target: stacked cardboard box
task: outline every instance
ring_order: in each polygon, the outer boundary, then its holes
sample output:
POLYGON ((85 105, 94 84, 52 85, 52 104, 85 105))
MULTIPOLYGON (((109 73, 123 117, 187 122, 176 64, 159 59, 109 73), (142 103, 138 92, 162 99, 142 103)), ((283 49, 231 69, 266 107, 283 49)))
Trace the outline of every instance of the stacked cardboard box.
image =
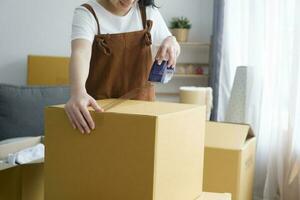
MULTIPOLYGON (((3 161, 0 165, 0 200, 42 200, 44 195, 43 180, 44 175, 43 172, 43 165, 42 160, 36 160, 35 163, 20 165, 7 164, 3 161)), ((25 148, 33 146, 41 142, 41 137, 31 137, 27 138, 18 139, 14 142, 4 143, 0 144, 0 160, 4 159, 11 153, 15 153, 25 148)))
POLYGON ((252 200, 253 179, 254 175, 255 159, 256 139, 249 125, 243 124, 224 123, 216 122, 207 122, 206 125, 205 148, 204 171, 204 190, 210 192, 224 192, 231 193, 233 200, 252 200))
MULTIPOLYGON (((133 200, 192 200, 201 195, 202 189, 205 119, 205 106, 201 106, 171 103, 138 101, 128 100, 103 113, 97 113, 89 109, 97 127, 88 135, 83 135, 73 129, 66 115, 64 105, 48 106, 45 111, 45 142, 46 146, 45 179, 45 200, 80 200, 84 199, 95 200, 103 199, 110 200, 128 199, 133 200)), ((102 107, 117 100, 112 99, 97 101, 102 107)))

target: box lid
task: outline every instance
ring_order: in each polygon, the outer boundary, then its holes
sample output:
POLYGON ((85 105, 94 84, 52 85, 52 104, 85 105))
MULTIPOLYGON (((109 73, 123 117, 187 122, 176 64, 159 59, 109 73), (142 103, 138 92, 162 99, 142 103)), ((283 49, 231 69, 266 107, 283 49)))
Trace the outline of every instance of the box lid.
MULTIPOLYGON (((173 103, 167 102, 150 101, 130 100, 110 99, 107 99, 103 100, 97 100, 97 102, 100 106, 104 108, 112 104, 116 104, 111 108, 108 109, 104 112, 117 113, 132 114, 141 115, 156 116, 179 112, 186 110, 198 108, 203 106, 188 104, 173 103)), ((54 105, 48 107, 52 108, 63 108, 65 104, 60 104, 58 105, 54 105)), ((87 108, 91 111, 94 111, 91 107, 87 108)))
POLYGON ((247 140, 253 138, 254 136, 253 132, 250 127, 249 125, 245 124, 223 123, 219 122, 214 122, 208 121, 206 124, 205 146, 206 147, 210 147, 228 149, 233 149, 235 150, 242 149, 247 140))

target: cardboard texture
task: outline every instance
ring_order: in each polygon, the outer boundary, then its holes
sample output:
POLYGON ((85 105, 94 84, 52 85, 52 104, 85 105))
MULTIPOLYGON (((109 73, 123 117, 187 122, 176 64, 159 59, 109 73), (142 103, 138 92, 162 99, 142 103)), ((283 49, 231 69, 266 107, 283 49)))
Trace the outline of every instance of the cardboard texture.
MULTIPOLYGON (((45 185, 45 200, 80 200, 84 199, 95 200, 103 199, 110 200, 128 199, 133 200, 164 200, 168 199, 177 200, 194 200, 202 193, 202 184, 204 145, 205 115, 205 107, 201 106, 170 103, 127 100, 103 113, 96 113, 90 107, 89 109, 97 127, 88 135, 83 135, 73 129, 62 105, 49 106, 45 110, 45 142, 46 146, 45 185)), ((117 100, 112 99, 97 101, 99 105, 103 106, 117 100)))
POLYGON ((69 62, 70 58, 66 57, 44 56, 29 55, 28 57, 27 76, 27 85, 68 85, 69 83, 69 62))
POLYGON ((206 125, 205 148, 204 169, 204 177, 203 186, 205 191, 212 192, 219 192, 232 193, 232 200, 252 200, 253 177, 254 175, 255 159, 256 139, 249 125, 214 122, 207 122, 206 125))
POLYGON ((21 166, 22 172, 22 200, 44 200, 44 163, 39 163, 35 164, 31 164, 21 166))
POLYGON ((0 200, 43 200, 44 190, 44 186, 43 162, 38 164, 32 164, 17 166, 0 171, 0 200))
MULTIPOLYGON (((13 166, 8 164, 0 164, 0 200, 44 200, 44 182, 43 163, 35 163, 33 164, 29 164, 13 166)), ((2 155, 2 158, 4 158, 4 152, 10 153, 14 153, 24 148, 30 147, 35 145, 41 142, 41 137, 30 137, 7 144, 1 144, 0 147, 2 155)), ((38 162, 43 162, 42 160, 38 162)))
POLYGON ((215 193, 203 192, 199 198, 196 200, 231 200, 231 194, 225 193, 215 193))
POLYGON ((21 177, 20 172, 21 174, 21 168, 19 167, 14 167, 12 168, 11 168, 3 170, 0 171, 0 199, 3 200, 20 200, 21 198, 21 177))

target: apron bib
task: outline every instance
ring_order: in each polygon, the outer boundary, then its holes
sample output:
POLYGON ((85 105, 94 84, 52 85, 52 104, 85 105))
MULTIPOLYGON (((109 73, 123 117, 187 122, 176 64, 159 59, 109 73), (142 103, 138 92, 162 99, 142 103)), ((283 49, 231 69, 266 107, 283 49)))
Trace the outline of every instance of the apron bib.
POLYGON ((101 34, 98 19, 92 7, 88 4, 83 4, 83 6, 91 12, 95 18, 98 28, 98 33, 94 38, 92 46, 92 52, 88 77, 85 86, 88 94, 97 100, 111 98, 118 98, 130 91, 137 88, 142 87, 132 99, 140 100, 155 101, 155 86, 148 82, 148 78, 152 64, 151 46, 152 42, 150 31, 152 27, 152 20, 146 20, 146 11, 145 7, 140 7, 141 14, 143 25, 143 30, 124 33, 110 34, 101 34), (146 87, 141 86, 150 85, 146 87))

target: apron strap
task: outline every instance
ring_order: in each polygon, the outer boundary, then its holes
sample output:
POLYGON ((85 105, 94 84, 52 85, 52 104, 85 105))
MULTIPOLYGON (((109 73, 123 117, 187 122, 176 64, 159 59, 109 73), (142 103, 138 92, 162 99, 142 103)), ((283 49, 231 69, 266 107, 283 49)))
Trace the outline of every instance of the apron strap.
POLYGON ((139 6, 141 14, 143 25, 144 30, 146 27, 147 18, 146 13, 146 7, 141 5, 140 3, 139 6))
POLYGON ((80 6, 82 6, 88 9, 94 17, 96 21, 98 29, 98 35, 100 35, 100 27, 98 19, 94 10, 95 9, 91 8, 93 7, 88 4, 83 4, 80 6))

